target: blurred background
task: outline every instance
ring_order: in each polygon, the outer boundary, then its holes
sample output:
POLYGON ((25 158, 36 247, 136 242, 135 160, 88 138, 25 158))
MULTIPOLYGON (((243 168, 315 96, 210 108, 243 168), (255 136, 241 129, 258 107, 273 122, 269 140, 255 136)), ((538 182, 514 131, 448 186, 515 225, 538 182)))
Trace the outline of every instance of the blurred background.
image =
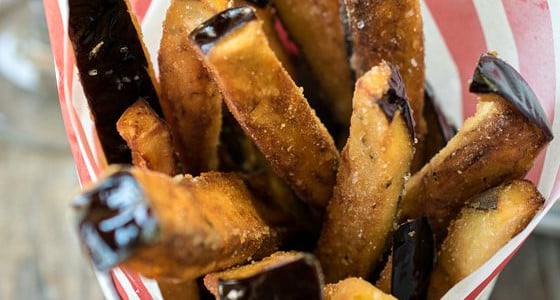
MULTIPOLYGON (((75 234, 70 204, 72 199, 79 191, 78 181, 63 125, 59 106, 52 58, 41 0, 0 0, 0 243, 0 299, 103 299, 90 265, 82 254, 75 234)), ((500 276, 491 299, 560 299, 560 243, 557 219, 548 218, 545 225, 526 242, 500 276)))

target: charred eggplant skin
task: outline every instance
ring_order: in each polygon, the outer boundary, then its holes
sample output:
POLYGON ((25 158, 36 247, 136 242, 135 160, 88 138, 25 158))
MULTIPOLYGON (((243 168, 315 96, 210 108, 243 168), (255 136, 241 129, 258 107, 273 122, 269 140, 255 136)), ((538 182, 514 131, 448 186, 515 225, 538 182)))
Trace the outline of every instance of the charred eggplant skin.
POLYGON ((515 69, 492 53, 488 53, 482 55, 475 70, 472 81, 469 88, 469 92, 480 94, 494 93, 500 95, 512 105, 517 108, 520 113, 541 129, 547 141, 553 140, 553 134, 549 123, 537 97, 527 83, 515 69))
POLYGON ((79 219, 79 234, 82 241, 90 255, 96 268, 102 271, 109 269, 128 257, 136 247, 153 241, 157 235, 157 223, 149 208, 144 194, 136 180, 129 172, 119 171, 109 177, 94 189, 87 192, 75 200, 73 206, 81 215, 79 219))
POLYGON ((246 0, 252 3, 257 6, 262 8, 267 6, 271 1, 272 0, 246 0))
POLYGON ((209 19, 193 30, 190 36, 192 40, 194 40, 204 54, 207 54, 213 47, 216 42, 228 34, 228 33, 252 20, 256 19, 255 10, 248 6, 230 8, 209 19))
POLYGON ((80 78, 94 121, 99 139, 108 163, 129 163, 131 159, 131 154, 125 142, 119 135, 116 129, 116 122, 126 109, 140 98, 148 102, 158 115, 162 116, 157 93, 157 88, 154 84, 150 64, 146 57, 143 46, 127 4, 124 0, 103 0, 97 1, 69 0, 69 34, 73 47, 80 78))
POLYGON ((307 254, 298 259, 278 267, 261 272, 248 278, 227 280, 219 280, 218 285, 219 296, 221 300, 253 300, 266 299, 289 300, 322 300, 322 288, 323 282, 318 262, 312 255, 307 254))
POLYGON ((397 68, 392 64, 388 64, 391 69, 391 76, 389 80, 389 89, 382 99, 378 100, 377 103, 382 110, 389 121, 392 121, 394 116, 397 111, 400 111, 408 127, 412 141, 415 141, 415 134, 414 130, 415 124, 409 102, 407 97, 403 80, 397 68))
POLYGON ((393 257, 391 287, 391 292, 397 299, 424 299, 426 295, 435 255, 435 247, 433 233, 428 222, 427 218, 423 217, 418 219, 406 222, 398 227, 393 236, 393 257))

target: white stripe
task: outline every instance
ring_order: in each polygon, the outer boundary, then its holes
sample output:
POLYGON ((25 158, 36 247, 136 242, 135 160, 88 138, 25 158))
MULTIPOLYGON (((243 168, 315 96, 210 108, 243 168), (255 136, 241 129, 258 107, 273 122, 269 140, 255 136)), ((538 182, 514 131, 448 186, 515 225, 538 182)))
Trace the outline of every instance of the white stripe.
POLYGON ((68 19, 69 13, 68 0, 58 0, 58 4, 62 21, 63 30, 64 34, 67 34, 68 30, 68 19))
POLYGON ((422 0, 421 3, 421 8, 423 19, 423 25, 425 40, 425 54, 426 76, 428 82, 433 86, 436 97, 439 101, 440 106, 446 116, 450 119, 453 124, 457 126, 461 125, 463 121, 461 95, 461 85, 459 71, 431 14, 428 7, 422 0))
POLYGON ((482 28, 488 51, 497 51, 500 57, 506 61, 517 70, 519 70, 519 65, 518 52, 511 28, 503 5, 502 0, 473 0, 482 28))
POLYGON ((100 272, 96 270, 95 273, 97 279, 102 290, 103 294, 107 300, 121 300, 115 288, 111 278, 110 274, 104 272, 100 272))
POLYGON ((122 271, 120 268, 115 268, 112 270, 115 277, 116 279, 120 284, 127 296, 128 296, 129 300, 140 300, 139 296, 137 294, 132 286, 132 285, 126 276, 122 271))
MULTIPOLYGON (((556 198, 560 197, 560 195, 551 195, 555 180, 556 175, 560 166, 560 83, 560 1, 556 0, 549 0, 548 2, 550 14, 553 33, 553 37, 555 61, 555 66, 556 86, 554 120, 552 127, 555 138, 550 144, 545 159, 539 183, 538 185, 539 189, 546 199, 556 198)), ((556 178, 557 182, 560 178, 556 178)))
MULTIPOLYGON (((170 0, 153 0, 148 9, 141 25, 146 46, 150 56, 156 77, 159 77, 159 70, 157 56, 159 49, 163 30, 162 26, 167 10, 170 5, 170 0)), ((188 36, 184 37, 188 39, 188 36)))
POLYGON ((141 279, 144 284, 144 285, 154 300, 163 300, 163 296, 159 288, 159 286, 156 280, 146 278, 142 276, 140 276, 141 279))

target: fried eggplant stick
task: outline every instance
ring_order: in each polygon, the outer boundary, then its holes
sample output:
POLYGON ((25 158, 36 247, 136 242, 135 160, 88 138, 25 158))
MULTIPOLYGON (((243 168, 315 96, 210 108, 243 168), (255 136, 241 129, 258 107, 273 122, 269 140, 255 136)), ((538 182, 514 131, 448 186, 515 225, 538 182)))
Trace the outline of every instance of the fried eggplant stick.
POLYGON ((180 169, 176 160, 174 148, 170 131, 165 122, 161 119, 157 115, 144 100, 139 100, 126 110, 117 122, 117 130, 121 136, 126 142, 131 151, 133 165, 164 173, 172 176, 178 174, 180 169))
POLYGON ((217 273, 209 274, 204 279, 205 285, 217 299, 246 300, 270 299, 287 300, 321 300, 323 282, 319 264, 313 255, 299 252, 278 252, 260 261, 217 273))
POLYGON ((309 106, 300 90, 293 82, 269 47, 261 26, 261 22, 257 20, 253 9, 249 7, 239 7, 224 11, 207 21, 191 33, 191 38, 198 46, 199 54, 223 93, 226 104, 243 129, 252 139, 280 177, 287 181, 298 195, 305 200, 320 214, 327 204, 332 192, 339 156, 331 136, 309 106))
POLYGON ((355 91, 349 139, 342 153, 341 163, 337 176, 337 181, 327 213, 316 252, 324 270, 326 282, 331 283, 353 276, 357 276, 367 278, 381 259, 390 239, 398 201, 410 168, 410 164, 414 151, 413 143, 414 139, 413 122, 402 80, 396 68, 383 61, 379 66, 374 67, 357 81, 355 91))
POLYGON ((98 137, 106 159, 107 163, 131 163, 131 154, 126 143, 119 135, 116 128, 116 123, 124 111, 139 99, 144 99, 160 117, 161 111, 158 96, 158 88, 153 69, 145 48, 140 37, 140 30, 135 17, 130 11, 130 3, 126 0, 101 0, 97 1, 79 0, 68 0, 69 11, 68 32, 73 47, 80 79, 93 119, 98 137))
POLYGON ((206 273, 229 267, 273 253, 279 244, 279 236, 275 230, 267 225, 257 208, 256 202, 240 178, 232 174, 206 173, 198 177, 187 176, 181 179, 173 179, 163 174, 137 168, 119 170, 111 174, 76 200, 74 205, 79 212, 79 230, 82 241, 98 269, 105 270, 120 264, 151 278, 179 280, 194 279, 206 273))
POLYGON ((468 201, 468 205, 462 209, 457 219, 452 222, 449 228, 449 233, 442 245, 438 256, 437 263, 432 274, 428 294, 428 299, 440 299, 451 287, 476 270, 489 259, 505 244, 525 227, 541 207, 544 202, 543 198, 535 187, 529 181, 516 180, 488 190, 468 201))
POLYGON ((407 182, 400 204, 401 219, 415 218, 424 215, 428 217, 437 241, 441 242, 445 235, 448 224, 458 213, 467 199, 506 180, 523 178, 533 164, 534 159, 552 138, 551 129, 538 100, 528 85, 512 67, 493 55, 487 54, 482 56, 476 70, 469 90, 478 94, 479 101, 475 115, 466 120, 460 130, 436 156, 407 182))
POLYGON ((348 128, 352 107, 352 96, 353 78, 347 58, 344 31, 340 16, 339 0, 324 0, 320 1, 308 0, 274 0, 273 3, 283 24, 300 49, 309 65, 314 76, 318 81, 319 85, 324 92, 325 101, 324 105, 338 124, 348 128))
POLYGON ((356 72, 360 76, 383 60, 396 65, 403 78, 409 100, 411 105, 416 126, 415 130, 419 141, 415 161, 423 158, 422 141, 427 129, 423 116, 425 71, 424 62, 424 49, 422 19, 419 0, 398 0, 394 1, 374 0, 344 0, 348 25, 349 35, 351 42, 351 66, 356 72))

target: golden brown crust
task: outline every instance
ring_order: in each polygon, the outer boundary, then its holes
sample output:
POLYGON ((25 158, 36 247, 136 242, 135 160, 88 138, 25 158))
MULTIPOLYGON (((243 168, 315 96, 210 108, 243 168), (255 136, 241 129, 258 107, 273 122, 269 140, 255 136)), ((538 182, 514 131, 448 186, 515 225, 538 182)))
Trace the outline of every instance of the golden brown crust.
POLYGON ((126 142, 132 153, 132 161, 133 165, 164 173, 168 175, 173 175, 177 174, 179 170, 169 129, 166 125, 149 106, 145 101, 139 100, 125 111, 121 117, 117 122, 117 129, 119 133, 126 142))
POLYGON ((163 175, 132 168, 132 173, 141 186, 158 221, 160 236, 155 244, 140 248, 131 257, 125 261, 124 265, 146 276, 153 278, 182 279, 193 279, 203 274, 225 268, 268 255, 276 250, 278 239, 276 232, 266 224, 255 207, 254 200, 240 178, 232 174, 205 173, 198 177, 187 176, 177 181, 163 175))
POLYGON ((233 6, 250 5, 254 8, 258 19, 263 22, 263 29, 268 40, 269 45, 272 50, 286 71, 289 73, 292 78, 296 78, 296 69, 290 57, 290 56, 284 48, 277 34, 275 27, 275 23, 276 19, 272 6, 268 5, 264 7, 260 7, 254 4, 254 2, 246 0, 233 0, 233 6))
POLYGON ((547 142, 540 129, 533 124, 499 96, 492 94, 479 95, 479 102, 475 116, 467 119, 460 130, 436 156, 407 182, 400 205, 401 220, 426 215, 429 219, 437 239, 441 241, 449 223, 457 214, 467 199, 483 191, 504 181, 523 177, 532 165, 534 159, 547 142))
POLYGON ((352 42, 352 52, 351 65, 359 76, 374 66, 385 60, 397 66, 403 78, 416 123, 416 133, 420 142, 417 146, 422 147, 422 139, 426 131, 426 125, 422 115, 423 111, 424 87, 425 79, 423 31, 419 0, 402 0, 398 1, 366 0, 357 1, 345 0, 352 42))
POLYGON ((385 293, 365 280, 353 277, 354 278, 348 278, 335 284, 329 284, 324 287, 324 300, 346 300, 350 299, 379 300, 397 300, 392 295, 385 293))
POLYGON ((438 257, 437 263, 432 274, 428 295, 428 299, 439 299, 454 285, 477 269, 495 254, 498 250, 527 225, 544 202, 543 198, 535 187, 528 181, 517 180, 489 190, 471 199, 468 206, 462 209, 457 219, 452 222, 449 228, 449 233, 442 245, 438 257))
POLYGON ((324 92, 325 100, 327 100, 326 106, 339 125, 348 126, 352 107, 352 77, 345 49, 343 27, 340 20, 339 5, 339 0, 324 0, 320 1, 310 0, 275 0, 274 4, 284 25, 303 53, 320 85, 324 92))
POLYGON ((189 173, 196 174, 205 171, 216 169, 218 165, 217 150, 222 119, 221 117, 222 97, 217 87, 197 57, 191 42, 187 37, 190 32, 201 23, 223 9, 227 8, 227 0, 173 0, 167 12, 166 18, 163 24, 163 32, 158 59, 160 71, 161 93, 161 104, 166 120, 171 128, 179 158, 189 173))
POLYGON ((164 300, 181 300, 185 299, 194 300, 199 300, 199 288, 198 284, 195 280, 191 280, 181 281, 177 282, 168 280, 158 280, 158 285, 164 300))
POLYGON ((222 92, 229 109, 245 131, 252 139, 277 173, 290 184, 296 193, 319 211, 323 210, 332 193, 339 156, 331 137, 306 101, 301 91, 290 78, 268 46, 260 21, 251 21, 240 26, 216 42, 206 55, 200 53, 222 92))
POLYGON ((379 66, 374 68, 357 81, 354 100, 349 139, 342 153, 342 157, 332 198, 327 210, 327 215, 325 220, 316 252, 324 270, 326 282, 332 283, 350 276, 367 277, 380 260, 386 248, 386 241, 390 236, 397 207, 397 203, 405 182, 414 150, 410 136, 410 132, 399 109, 390 122, 378 102, 388 92, 391 69, 386 62, 379 66))

